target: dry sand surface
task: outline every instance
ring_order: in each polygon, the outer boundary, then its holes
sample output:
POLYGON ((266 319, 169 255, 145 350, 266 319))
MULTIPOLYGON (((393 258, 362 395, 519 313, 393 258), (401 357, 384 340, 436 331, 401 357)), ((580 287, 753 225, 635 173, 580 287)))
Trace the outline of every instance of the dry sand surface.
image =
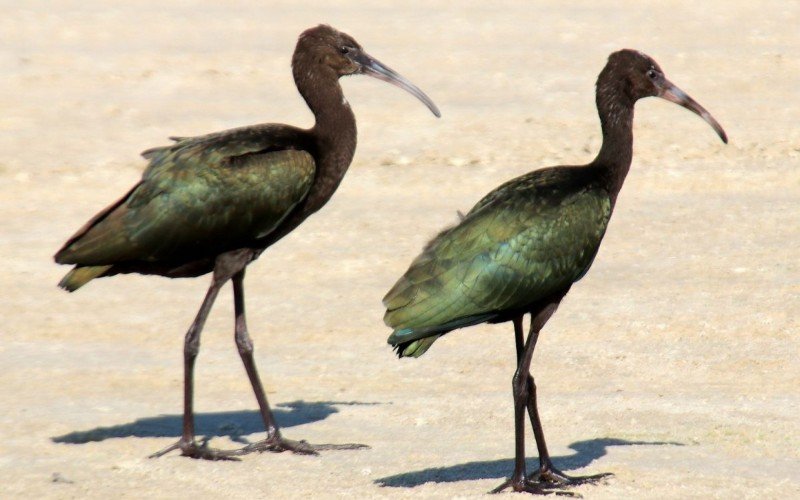
MULTIPOLYGON (((800 498, 800 339, 797 335, 800 300, 800 7, 797 2, 667 1, 645 8, 642 2, 421 2, 113 2, 3 2, 0 20, 0 254, 4 266, 0 276, 0 498, 478 497, 499 483, 512 471, 513 439, 510 386, 515 348, 510 325, 480 326, 448 335, 421 359, 397 361, 387 344, 380 299, 428 239, 497 184, 536 167, 590 161, 600 142, 593 84, 610 51, 624 47, 638 48, 659 60, 668 77, 706 106, 728 130, 731 144, 725 147, 701 119, 665 101, 649 99, 637 105, 634 163, 594 268, 572 291, 544 332, 533 363, 545 429, 556 464, 574 473, 615 472, 605 484, 575 489, 587 498, 800 498), (364 76, 342 82, 359 122, 359 147, 349 174, 329 205, 250 267, 247 279, 249 320, 262 377, 287 436, 317 442, 366 442, 370 451, 325 453, 317 457, 270 454, 246 456, 242 462, 203 462, 171 455, 154 461, 144 457, 178 438, 180 427, 183 337, 209 281, 130 276, 99 280, 70 296, 54 286, 66 269, 51 262, 54 251, 84 221, 135 183, 144 166, 138 151, 165 143, 168 135, 195 135, 268 120, 310 126, 311 115, 294 88, 288 63, 299 32, 322 21, 350 32, 373 54, 424 88, 444 112, 439 121, 408 94, 364 76)), ((232 340, 232 300, 226 287, 206 327, 197 372, 198 433, 222 448, 261 438, 256 406, 232 340)), ((529 465, 535 466, 535 448, 529 438, 529 465)))

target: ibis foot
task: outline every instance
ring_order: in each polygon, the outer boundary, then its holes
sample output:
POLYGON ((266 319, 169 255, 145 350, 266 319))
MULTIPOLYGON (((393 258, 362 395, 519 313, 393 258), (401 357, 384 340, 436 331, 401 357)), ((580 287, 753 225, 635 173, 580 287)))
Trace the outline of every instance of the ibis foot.
POLYGON ((523 476, 520 478, 510 478, 488 493, 494 494, 499 493, 511 487, 513 492, 534 494, 539 495, 546 495, 555 494, 561 496, 580 498, 580 495, 572 492, 561 490, 566 486, 555 483, 544 483, 531 480, 523 476))
POLYGON ((551 485, 572 486, 586 484, 595 484, 609 477, 613 476, 613 473, 602 473, 594 475, 582 476, 571 476, 564 473, 551 465, 540 469, 537 474, 537 478, 539 483, 551 485))
POLYGON ((196 459, 200 459, 216 461, 225 460, 236 461, 241 460, 235 456, 238 455, 238 450, 222 450, 211 448, 207 445, 207 438, 198 444, 196 440, 187 441, 181 438, 179 441, 149 456, 148 458, 158 458, 166 454, 176 450, 181 450, 181 455, 196 459))
POLYGON ((261 441, 250 444, 232 453, 238 455, 242 455, 257 452, 271 452, 278 453, 288 451, 298 454, 311 455, 317 455, 319 451, 369 449, 367 445, 351 443, 343 444, 311 444, 304 440, 297 441, 284 438, 280 436, 273 436, 261 441))

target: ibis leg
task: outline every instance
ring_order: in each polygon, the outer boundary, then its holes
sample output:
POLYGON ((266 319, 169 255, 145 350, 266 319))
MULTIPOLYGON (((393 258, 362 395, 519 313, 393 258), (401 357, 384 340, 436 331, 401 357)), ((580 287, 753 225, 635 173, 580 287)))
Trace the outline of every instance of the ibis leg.
POLYGON ((276 452, 289 451, 304 454, 316 454, 315 450, 304 441, 291 441, 283 438, 268 402, 267 398, 258 374, 253 355, 254 347, 247 328, 245 311, 244 288, 243 283, 245 270, 243 269, 232 277, 232 282, 234 294, 235 316, 235 341, 241 358, 256 397, 267 435, 267 439, 248 446, 240 450, 242 454, 254 451, 272 451, 276 452))
POLYGON ((310 444, 305 441, 295 441, 284 438, 271 410, 264 390, 258 374, 253 355, 254 349, 253 343, 247 329, 245 308, 244 285, 243 285, 245 270, 243 269, 231 277, 234 294, 235 318, 235 339, 238 350, 258 403, 260 411, 267 435, 266 439, 249 445, 233 453, 245 454, 257 451, 262 452, 266 451, 277 452, 289 451, 300 454, 317 454, 317 451, 337 449, 352 449, 367 448, 367 446, 358 444, 310 444))
POLYGON ((194 321, 186 334, 184 345, 184 406, 182 435, 178 442, 150 456, 150 458, 156 458, 175 450, 181 450, 181 454, 193 458, 215 460, 237 460, 235 451, 226 451, 213 449, 207 446, 205 441, 199 444, 195 441, 193 403, 193 376, 195 361, 199 351, 201 333, 214 302, 222 286, 235 274, 243 270, 254 257, 253 251, 249 249, 242 249, 221 254, 216 258, 213 272, 212 283, 194 321))
MULTIPOLYGON (((529 373, 528 378, 528 390, 527 407, 537 447, 539 458, 539 469, 536 478, 542 483, 558 485, 572 485, 596 482, 614 474, 604 473, 588 476, 570 476, 557 469, 552 463, 545 439, 538 411, 535 380, 529 373)), ((515 337, 518 361, 520 360, 523 354, 523 344, 522 317, 514 319, 515 337)), ((540 315, 536 318, 532 317, 532 329, 536 328, 541 329, 555 310, 555 307, 545 318, 540 315), (538 321, 540 324, 534 325, 534 321, 538 321)))
POLYGON ((152 454, 149 458, 156 458, 175 450, 180 450, 182 455, 201 459, 218 460, 233 459, 226 454, 229 453, 207 447, 205 443, 199 444, 195 441, 194 416, 193 409, 193 376, 195 361, 199 351, 201 333, 212 306, 224 281, 220 281, 215 273, 214 279, 198 312, 194 321, 187 332, 184 344, 184 408, 182 424, 182 435, 178 442, 165 448, 157 453, 152 454))
MULTIPOLYGON (((533 320, 528 337, 521 350, 521 355, 518 356, 518 365, 512 381, 512 386, 515 414, 515 455, 514 470, 510 478, 492 491, 494 494, 509 488, 517 492, 524 492, 536 494, 550 494, 561 485, 544 484, 528 478, 525 467, 525 414, 528 398, 530 377, 529 372, 532 357, 540 330, 534 327, 539 323, 533 320)), ((535 319, 549 310, 548 318, 558 304, 548 304, 545 308, 535 319)), ((521 317, 514 320, 515 331, 521 327, 521 317)), ((521 336, 517 340, 517 346, 522 345, 521 336)), ((562 494, 570 494, 567 492, 558 492, 562 494)))

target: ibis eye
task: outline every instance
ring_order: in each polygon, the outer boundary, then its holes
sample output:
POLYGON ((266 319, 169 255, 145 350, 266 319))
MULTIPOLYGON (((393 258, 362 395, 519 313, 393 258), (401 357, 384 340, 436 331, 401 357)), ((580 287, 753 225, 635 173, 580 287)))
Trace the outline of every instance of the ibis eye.
POLYGON ((351 47, 346 46, 342 46, 340 49, 340 53, 344 54, 348 54, 352 49, 351 47))
POLYGON ((646 74, 649 79, 654 80, 656 79, 658 74, 654 69, 649 69, 646 74))

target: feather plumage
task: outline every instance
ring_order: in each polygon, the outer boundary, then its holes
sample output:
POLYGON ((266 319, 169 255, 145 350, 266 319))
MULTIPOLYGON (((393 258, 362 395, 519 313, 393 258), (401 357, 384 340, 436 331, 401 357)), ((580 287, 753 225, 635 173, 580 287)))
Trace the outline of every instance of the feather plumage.
POLYGON ((268 125, 238 129, 192 138, 181 138, 173 145, 147 150, 143 154, 150 162, 140 182, 123 197, 96 216, 72 237, 56 255, 56 262, 80 266, 110 266, 96 277, 115 270, 114 266, 135 266, 139 263, 181 264, 247 245, 267 235, 279 225, 305 197, 313 183, 316 167, 314 159, 308 151, 285 147, 303 132, 292 127, 268 125))
POLYGON ((400 355, 421 355, 433 341, 421 344, 420 340, 441 335, 454 329, 507 316, 511 312, 525 311, 526 307, 561 289, 567 288, 582 276, 593 260, 606 229, 611 211, 610 197, 586 168, 561 167, 532 172, 504 184, 484 197, 459 223, 436 236, 384 298, 386 324, 395 329, 388 342, 397 347, 400 355))

